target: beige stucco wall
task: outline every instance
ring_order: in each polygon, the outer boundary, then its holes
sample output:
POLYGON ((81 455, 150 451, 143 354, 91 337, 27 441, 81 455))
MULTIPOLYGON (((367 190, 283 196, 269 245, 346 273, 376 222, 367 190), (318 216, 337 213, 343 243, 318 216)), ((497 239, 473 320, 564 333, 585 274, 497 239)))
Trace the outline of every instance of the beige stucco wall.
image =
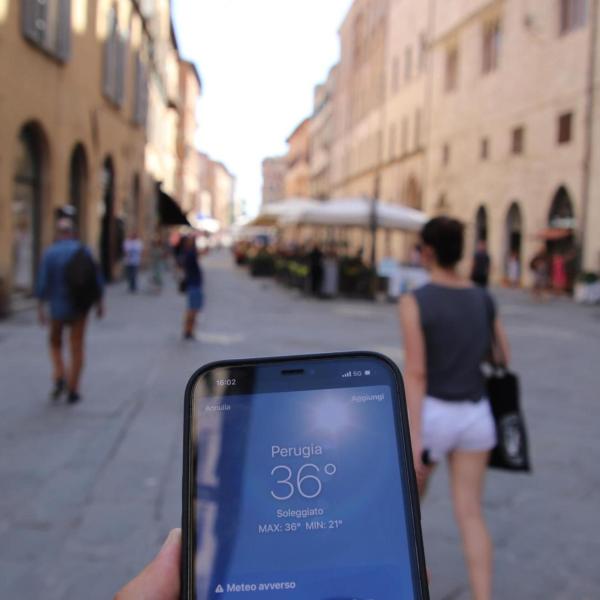
POLYGON ((285 175, 287 170, 286 159, 285 155, 280 157, 269 157, 263 160, 262 165, 263 184, 262 187, 262 202, 263 206, 273 202, 281 201, 285 195, 285 175))
POLYGON ((596 44, 593 50, 595 54, 595 67, 593 75, 594 99, 591 115, 592 124, 591 135, 591 145, 589 189, 584 255, 584 270, 600 273, 600 7, 597 11, 596 29, 597 33, 596 44))
POLYGON ((305 119, 298 126, 290 136, 287 141, 289 146, 287 157, 287 168, 284 179, 285 198, 300 197, 310 197, 310 143, 309 139, 310 123, 310 119, 305 119))
MULTIPOLYGON (((131 49, 139 40, 132 39, 127 57, 125 76, 125 95, 121 109, 112 105, 102 96, 103 37, 103 25, 107 19, 105 2, 89 2, 87 11, 72 10, 71 57, 64 66, 25 41, 21 33, 20 3, 10 1, 0 15, 0 276, 10 284, 13 235, 12 205, 14 172, 19 131, 27 123, 34 122, 44 138, 45 158, 41 206, 42 216, 42 248, 52 242, 53 209, 68 202, 70 158, 75 145, 80 142, 85 150, 88 169, 87 195, 85 199, 83 236, 96 252, 98 245, 101 190, 100 173, 104 158, 111 157, 115 170, 115 213, 119 215, 131 194, 134 174, 141 175, 143 168, 144 128, 132 125, 134 73, 131 49)), ((128 25, 131 9, 129 0, 118 0, 119 21, 128 25)), ((139 25, 135 14, 132 23, 134 31, 139 25)))
POLYGON ((488 241, 497 280, 502 277, 507 246, 506 216, 511 203, 518 202, 523 218, 522 272, 527 276, 527 265, 539 244, 534 235, 548 225, 548 215, 553 197, 561 184, 568 190, 579 227, 582 207, 582 167, 585 132, 585 98, 587 53, 589 41, 589 28, 582 28, 561 37, 558 33, 558 3, 530 3, 526 6, 519 0, 488 2, 472 0, 467 4, 451 0, 438 4, 433 52, 431 124, 428 153, 428 178, 426 188, 426 209, 433 214, 442 195, 446 196, 449 212, 473 224, 478 206, 484 206, 488 212, 488 241), (481 75, 482 24, 490 17, 500 17, 503 30, 499 66, 494 72, 481 75), (459 46, 459 76, 457 89, 451 93, 444 90, 445 53, 450 41, 459 46), (558 114, 570 111, 574 114, 572 142, 562 145, 556 144, 558 114), (518 126, 525 126, 525 148, 522 155, 511 154, 511 130, 518 126), (485 136, 490 140, 490 158, 484 162, 480 158, 480 139, 485 136), (445 143, 449 145, 451 153, 449 165, 442 165, 442 150, 445 143))

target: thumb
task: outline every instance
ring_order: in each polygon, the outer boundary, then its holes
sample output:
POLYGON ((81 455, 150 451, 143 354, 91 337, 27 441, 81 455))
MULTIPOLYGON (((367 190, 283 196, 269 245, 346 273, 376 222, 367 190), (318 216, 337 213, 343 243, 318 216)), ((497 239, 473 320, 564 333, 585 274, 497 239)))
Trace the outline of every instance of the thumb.
POLYGON ((117 593, 114 600, 178 600, 180 592, 180 565, 181 543, 181 529, 174 529, 169 534, 159 553, 145 568, 142 572, 117 593))

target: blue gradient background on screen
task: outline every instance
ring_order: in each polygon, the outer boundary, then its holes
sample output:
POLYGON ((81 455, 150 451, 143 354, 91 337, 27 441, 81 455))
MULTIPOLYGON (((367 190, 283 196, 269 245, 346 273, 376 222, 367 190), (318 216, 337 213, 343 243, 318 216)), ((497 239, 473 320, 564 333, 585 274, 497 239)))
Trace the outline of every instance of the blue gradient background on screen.
MULTIPOLYGON (((216 476, 220 492, 204 495, 199 490, 200 504, 214 504, 219 516, 210 524, 201 523, 202 510, 197 511, 197 549, 201 550, 209 528, 220 549, 209 579, 197 587, 199 598, 217 598, 240 597, 239 592, 215 593, 216 586, 238 583, 296 582, 295 590, 262 592, 256 591, 240 595, 256 598, 356 599, 393 600, 413 598, 410 562, 391 396, 388 386, 264 394, 207 400, 203 404, 227 403, 232 409, 222 414, 204 413, 201 418, 207 426, 218 423, 220 451, 216 476), (305 469, 304 474, 318 474, 324 487, 315 499, 304 498, 296 491, 289 500, 275 500, 269 492, 285 495, 290 487, 276 482, 285 476, 284 470, 270 474, 276 465, 288 465, 294 474, 291 480, 295 485, 296 471, 307 462, 317 465, 320 471, 305 469), (303 447, 311 444, 321 446, 324 454, 309 457, 272 457, 272 446, 303 447), (325 515, 305 518, 277 518, 277 509, 301 509, 322 508, 325 515), (279 533, 259 533, 258 524, 302 523, 300 531, 279 533), (339 528, 309 531, 305 529, 305 521, 343 521, 339 528), (352 397, 378 396, 384 399, 353 403, 352 397), (322 470, 328 463, 336 466, 335 474, 329 476, 322 470)), ((311 495, 316 489, 316 483, 306 479, 304 490, 311 495)), ((202 469, 198 470, 197 484, 202 487, 202 469)), ((199 465, 203 458, 200 444, 199 465)))

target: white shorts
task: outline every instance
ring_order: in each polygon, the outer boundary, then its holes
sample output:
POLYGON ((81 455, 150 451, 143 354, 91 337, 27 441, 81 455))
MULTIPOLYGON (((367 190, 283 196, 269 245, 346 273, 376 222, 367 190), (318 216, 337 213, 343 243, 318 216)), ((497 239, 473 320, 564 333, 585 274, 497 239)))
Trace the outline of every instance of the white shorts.
POLYGON ((468 401, 454 402, 440 400, 432 397, 425 397, 422 416, 422 441, 423 449, 429 451, 429 455, 432 462, 437 462, 453 450, 474 451, 488 451, 496 446, 496 432, 495 425, 488 399, 483 399, 476 403, 468 401))

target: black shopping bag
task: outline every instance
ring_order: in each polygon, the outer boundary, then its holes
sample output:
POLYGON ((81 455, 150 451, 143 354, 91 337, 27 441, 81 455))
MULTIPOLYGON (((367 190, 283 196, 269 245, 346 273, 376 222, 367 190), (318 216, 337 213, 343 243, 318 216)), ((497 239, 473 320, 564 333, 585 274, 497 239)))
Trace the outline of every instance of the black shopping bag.
POLYGON ((519 386, 518 376, 504 369, 496 369, 487 379, 487 390, 496 427, 497 437, 497 444, 490 456, 489 467, 513 471, 530 472, 531 468, 526 427, 520 405, 519 386))

